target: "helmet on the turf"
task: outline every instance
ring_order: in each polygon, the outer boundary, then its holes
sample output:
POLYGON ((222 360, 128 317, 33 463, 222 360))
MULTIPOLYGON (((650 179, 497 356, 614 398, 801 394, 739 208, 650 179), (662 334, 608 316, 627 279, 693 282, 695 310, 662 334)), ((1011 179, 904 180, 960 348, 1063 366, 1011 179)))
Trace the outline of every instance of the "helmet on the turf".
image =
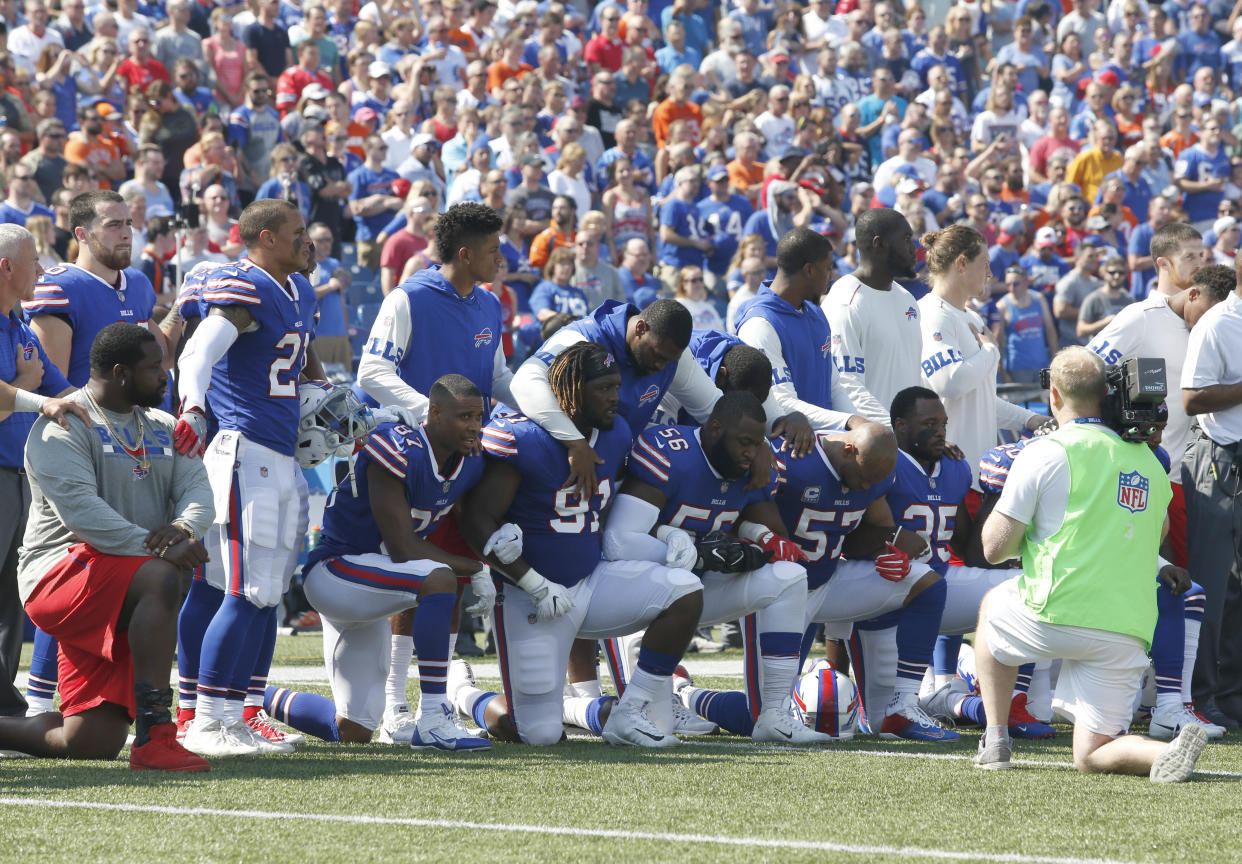
POLYGON ((360 402, 348 388, 338 387, 322 381, 309 381, 299 384, 300 414, 296 456, 301 468, 313 468, 333 454, 343 458, 351 455, 355 441, 368 435, 376 427, 369 408, 360 402))
POLYGON ((819 659, 797 682, 793 696, 794 709, 805 724, 814 730, 845 740, 852 738, 858 723, 860 701, 857 688, 850 678, 838 672, 824 659, 819 659))

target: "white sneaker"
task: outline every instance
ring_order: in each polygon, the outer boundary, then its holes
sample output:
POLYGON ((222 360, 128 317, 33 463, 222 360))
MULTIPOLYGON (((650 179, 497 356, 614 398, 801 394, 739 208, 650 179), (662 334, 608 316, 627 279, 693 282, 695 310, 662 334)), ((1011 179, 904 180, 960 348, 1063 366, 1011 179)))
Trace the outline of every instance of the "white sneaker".
POLYGON ((788 708, 771 707, 761 711, 752 731, 752 741, 759 743, 804 744, 832 743, 835 739, 831 736, 811 729, 795 718, 788 708))
POLYGON ((1211 723, 1195 713, 1190 706, 1178 703, 1173 710, 1163 711, 1158 708, 1153 713, 1150 721, 1148 733, 1149 737, 1159 740, 1173 740, 1185 726, 1192 724, 1203 726, 1209 740, 1221 739, 1227 732, 1224 727, 1211 723))
POLYGON ((717 724, 699 716, 683 705, 678 695, 674 693, 671 697, 673 721, 673 730, 676 735, 683 735, 692 736, 712 734, 719 730, 717 724))
POLYGON ((622 700, 614 705, 602 733, 603 741, 612 744, 624 744, 652 748, 664 748, 676 746, 682 742, 674 736, 664 734, 650 719, 647 712, 649 701, 632 698, 622 700))
POLYGON ((235 721, 235 725, 239 728, 235 732, 238 736, 249 735, 251 739, 259 748, 259 752, 264 754, 277 753, 285 754, 295 752, 294 745, 286 741, 273 739, 264 735, 262 731, 243 721, 235 721))
POLYGON ((305 736, 293 730, 285 731, 278 727, 273 719, 261 708, 255 715, 244 721, 248 727, 269 741, 284 742, 294 746, 305 742, 305 736))
POLYGON ((403 703, 385 709, 378 739, 379 743, 409 745, 412 739, 416 721, 409 705, 403 703))
POLYGON ((1195 723, 1183 726, 1176 739, 1166 746, 1154 761, 1149 774, 1150 780, 1155 783, 1167 783, 1184 782, 1190 779, 1197 761, 1208 740, 1206 731, 1202 725, 1195 723))
POLYGON ((455 703, 458 692, 464 687, 477 687, 476 680, 470 663, 464 659, 452 659, 449 665, 446 683, 446 689, 449 700, 455 703))
POLYGON ((190 724, 182 741, 182 747, 203 757, 219 757, 245 755, 257 755, 264 752, 249 729, 239 722, 226 725, 224 720, 197 717, 190 724))
POLYGON ((468 733, 464 734, 455 723, 454 708, 448 702, 442 702, 426 711, 421 710, 416 720, 410 744, 411 749, 420 750, 437 750, 467 753, 491 750, 491 741, 468 733))

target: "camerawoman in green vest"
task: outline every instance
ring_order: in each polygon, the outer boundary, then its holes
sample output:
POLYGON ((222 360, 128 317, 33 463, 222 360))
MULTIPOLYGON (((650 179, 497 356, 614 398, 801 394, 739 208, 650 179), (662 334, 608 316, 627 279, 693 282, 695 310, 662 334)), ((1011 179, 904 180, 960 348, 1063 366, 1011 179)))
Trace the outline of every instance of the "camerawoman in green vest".
MULTIPOLYGON (((1054 705, 1074 719, 1073 762, 1081 772, 1148 774, 1155 783, 1187 781, 1207 740, 1204 727, 1189 723, 1170 744, 1126 733, 1157 619, 1154 572, 1180 593, 1189 585, 1188 573, 1159 559, 1158 550, 1167 528, 1166 514, 1172 486, 1148 444, 1126 442, 1100 420, 1106 388, 1104 363, 1090 351, 1076 346, 1059 352, 1051 363, 1050 402, 1059 430, 1026 446, 1014 462, 1001 497, 982 529, 983 553, 993 564, 1021 556, 1022 574, 992 590, 982 603, 975 641, 976 665, 987 717, 1006 718, 1018 665, 1041 659, 1063 659, 1054 705)), ((975 764, 991 769, 1012 767, 1008 727, 989 722, 975 764)))

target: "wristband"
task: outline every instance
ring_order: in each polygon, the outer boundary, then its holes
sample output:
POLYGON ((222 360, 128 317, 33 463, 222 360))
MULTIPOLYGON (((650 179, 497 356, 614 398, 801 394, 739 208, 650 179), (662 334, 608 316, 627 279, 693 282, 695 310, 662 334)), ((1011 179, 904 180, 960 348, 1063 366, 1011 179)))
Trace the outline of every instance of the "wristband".
POLYGON ((669 537, 673 532, 683 530, 667 525, 661 525, 656 528, 655 536, 658 540, 667 543, 669 537))
POLYGON ((48 397, 17 388, 14 395, 14 412, 40 412, 48 397))
POLYGON ((770 529, 763 525, 746 520, 743 520, 735 525, 737 536, 741 539, 757 543, 761 543, 766 536, 771 533, 770 529))
POLYGON ((521 578, 516 581, 517 586, 529 594, 538 589, 541 585, 547 581, 542 575, 531 567, 521 578))

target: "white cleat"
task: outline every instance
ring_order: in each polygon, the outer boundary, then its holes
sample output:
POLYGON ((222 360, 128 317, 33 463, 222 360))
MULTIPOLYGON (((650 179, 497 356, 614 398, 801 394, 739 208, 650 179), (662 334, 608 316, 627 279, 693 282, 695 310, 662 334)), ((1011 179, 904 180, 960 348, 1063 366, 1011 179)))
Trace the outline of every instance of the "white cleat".
POLYGON ((221 757, 245 755, 258 755, 267 751, 255 741, 255 736, 243 723, 236 721, 227 724, 222 720, 196 717, 187 730, 181 742, 185 749, 204 757, 221 757))
POLYGON ((420 709, 412 735, 410 747, 415 750, 436 750, 466 753, 491 750, 491 741, 461 730, 455 722, 455 711, 449 703, 443 702, 424 711, 420 709))
POLYGON ((614 705, 603 730, 602 736, 604 741, 611 744, 628 745, 651 748, 665 748, 677 746, 682 742, 673 735, 663 733, 650 719, 647 712, 650 701, 635 699, 623 699, 614 705))
POLYGON ((717 724, 699 716, 688 709, 681 701, 677 694, 673 694, 672 699, 673 731, 675 735, 695 736, 713 734, 719 730, 717 724))
POLYGON ((1168 741, 1176 737, 1182 729, 1191 724, 1203 726, 1209 740, 1221 739, 1227 731, 1224 727, 1209 722, 1193 711, 1190 706, 1179 703, 1175 709, 1170 711, 1156 710, 1151 717, 1148 734, 1151 738, 1168 741))
POLYGON ((416 721, 409 705, 402 703, 385 709, 378 737, 379 743, 409 745, 413 736, 416 721))
POLYGON ((754 726, 752 733, 752 742, 764 743, 794 744, 798 745, 830 743, 836 740, 831 736, 811 729, 795 718, 789 710, 774 707, 762 710, 754 726))
POLYGON ((1196 723, 1183 726, 1178 737, 1168 744, 1155 760, 1150 770, 1149 777, 1153 783, 1169 783, 1184 782, 1190 779, 1197 761, 1208 740, 1206 731, 1202 725, 1196 723))

